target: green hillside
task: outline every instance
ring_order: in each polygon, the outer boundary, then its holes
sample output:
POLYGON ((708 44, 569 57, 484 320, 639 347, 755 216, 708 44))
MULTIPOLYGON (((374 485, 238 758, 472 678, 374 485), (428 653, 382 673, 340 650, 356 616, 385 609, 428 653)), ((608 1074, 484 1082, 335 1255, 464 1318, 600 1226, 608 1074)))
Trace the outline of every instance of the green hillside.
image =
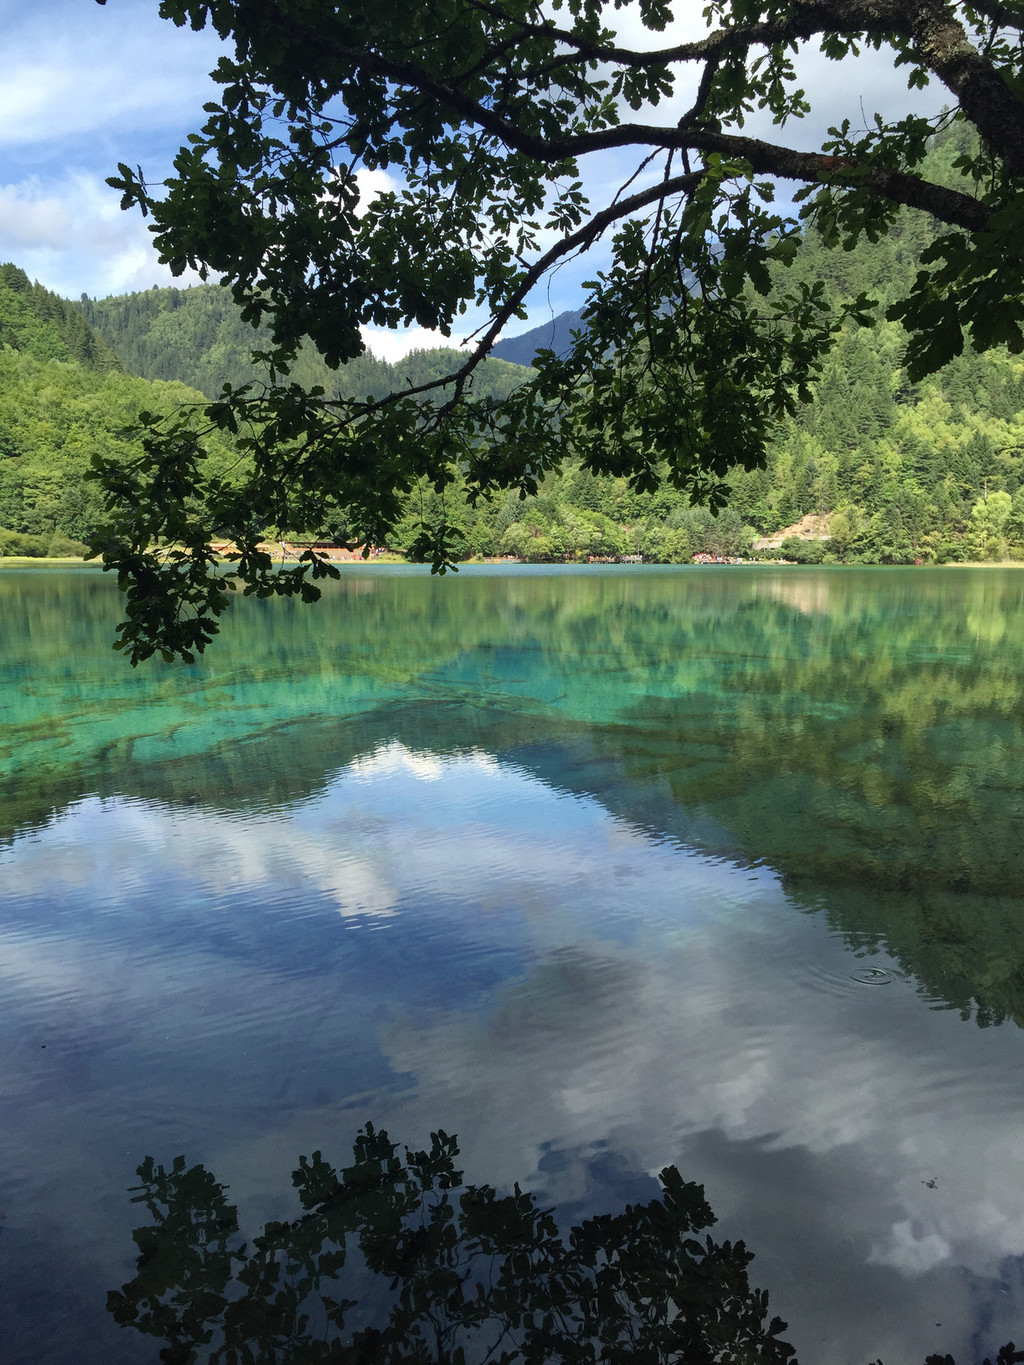
MULTIPOLYGON (((907 209, 886 238, 848 251, 829 248, 819 233, 808 233, 786 280, 822 281, 835 302, 866 292, 878 301, 876 326, 843 330, 817 385, 815 399, 776 431, 765 470, 732 473, 730 506, 716 519, 667 487, 654 494, 635 494, 623 479, 596 478, 571 462, 560 476, 548 477, 539 497, 522 504, 513 498, 492 509, 447 511, 463 528, 468 549, 482 553, 506 552, 538 560, 638 552, 651 559, 687 560, 692 553, 747 554, 754 540, 771 536, 811 515, 831 532, 830 540, 786 541, 783 554, 803 561, 886 563, 1024 558, 1024 360, 1002 351, 966 352, 923 383, 910 384, 902 366, 907 340, 900 325, 885 320, 886 307, 904 292, 935 232, 930 217, 907 209)), ((930 152, 929 174, 939 182, 954 183, 967 131, 954 123, 930 152)), ((424 497, 425 515, 438 515, 430 497, 424 497)))
MULTIPOLYGON (((55 556, 84 553, 84 541, 102 512, 96 487, 84 478, 94 454, 117 459, 140 453, 138 443, 125 433, 145 410, 169 413, 182 403, 201 401, 202 395, 180 383, 152 383, 124 372, 113 350, 94 333, 77 308, 30 281, 17 266, 0 264, 0 555, 55 556)), ((224 442, 214 442, 212 458, 227 461, 231 454, 224 442)))
POLYGON ((9 347, 41 361, 77 361, 90 370, 108 370, 120 367, 117 355, 95 332, 74 305, 49 292, 37 283, 33 284, 23 270, 10 263, 0 264, 0 346, 9 347))
MULTIPOLYGON (((808 514, 832 514, 830 551, 840 557, 886 562, 933 559, 1024 557, 1024 361, 1001 350, 965 353, 921 384, 910 384, 902 367, 906 338, 898 323, 882 321, 872 328, 849 329, 842 334, 817 387, 816 399, 777 435, 767 470, 734 477, 734 507, 758 531, 770 533, 808 514)), ((879 299, 878 317, 906 288, 935 232, 929 217, 906 210, 890 233, 877 244, 861 243, 854 251, 828 250, 817 233, 808 235, 791 273, 810 282, 822 279, 833 299, 851 298, 863 291, 879 299)), ((931 151, 929 169, 934 180, 953 184, 966 130, 955 123, 931 151)))

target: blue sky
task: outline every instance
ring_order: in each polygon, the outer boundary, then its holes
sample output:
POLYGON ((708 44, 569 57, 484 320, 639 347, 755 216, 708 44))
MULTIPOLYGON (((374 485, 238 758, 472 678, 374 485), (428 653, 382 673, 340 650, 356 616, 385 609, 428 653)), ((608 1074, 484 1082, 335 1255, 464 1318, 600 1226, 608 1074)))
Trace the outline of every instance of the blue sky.
POLYGON ((170 273, 158 265, 141 215, 120 212, 118 195, 103 183, 121 161, 142 165, 150 178, 159 179, 169 171, 176 148, 197 123, 197 113, 214 88, 207 74, 219 52, 215 35, 178 29, 158 17, 155 0, 110 0, 104 8, 89 0, 39 0, 36 5, 0 0, 0 19, 4 33, 5 76, 0 92, 0 257, 13 260, 49 288, 69 297, 85 292, 97 296, 171 282, 170 273))
MULTIPOLYGON (((176 28, 158 17, 156 0, 109 0, 103 8, 91 0, 0 0, 5 76, 0 92, 0 260, 12 260, 50 289, 70 298, 85 293, 98 297, 172 283, 169 271, 158 263, 142 216, 119 211, 118 195, 104 183, 119 161, 141 166, 151 182, 164 178, 181 143, 202 121, 202 105, 216 90, 208 75, 220 51, 215 34, 176 28)), ((859 124, 862 111, 897 116, 911 107, 904 76, 894 70, 881 53, 839 67, 812 54, 800 72, 816 107, 815 116, 783 136, 801 146, 814 146, 828 124, 846 117, 859 124)), ((582 302, 580 285, 601 266, 601 247, 568 265, 531 299, 530 318, 507 329, 512 335, 582 302)), ((598 203, 602 186, 616 184, 625 159, 602 156, 585 167, 588 185, 598 203)), ((373 350, 391 357, 431 339, 418 330, 401 337, 369 336, 373 350)), ((693 36, 702 29, 698 0, 682 0, 672 35, 693 36)), ((930 112, 942 105, 941 91, 914 96, 914 108, 930 112)), ((642 41, 633 16, 625 9, 619 20, 624 40, 642 41)), ((753 122, 747 130, 770 138, 779 131, 753 122)), ((485 319, 468 316, 467 332, 485 319)), ((686 108, 687 90, 672 103, 686 108)), ((661 109, 660 119, 673 119, 671 109, 661 109)))

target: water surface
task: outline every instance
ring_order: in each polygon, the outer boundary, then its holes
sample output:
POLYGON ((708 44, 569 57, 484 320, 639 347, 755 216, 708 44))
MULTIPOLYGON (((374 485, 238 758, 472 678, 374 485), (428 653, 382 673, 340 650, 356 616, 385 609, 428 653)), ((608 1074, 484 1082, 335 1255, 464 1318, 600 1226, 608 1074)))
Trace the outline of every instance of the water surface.
POLYGON ((1 575, 0 844, 0 1146, 0 1353, 6 1362, 156 1361, 158 1345, 116 1327, 104 1311, 105 1295, 133 1274, 139 1213, 125 1193, 143 1156, 201 1162, 229 1187, 250 1227, 297 1212, 288 1174, 314 1148, 341 1163, 366 1120, 415 1145, 439 1126, 458 1134, 468 1180, 533 1189, 568 1221, 648 1197, 663 1165, 704 1184, 722 1237, 743 1237, 756 1256, 751 1269, 804 1362, 920 1361, 931 1351, 978 1357, 1024 1329, 1024 1146, 1021 1142, 1024 999, 1024 725, 1024 573, 995 570, 468 570, 448 579, 384 568, 349 570, 316 609, 243 601, 201 665, 129 667, 108 648, 120 604, 111 581, 94 572, 8 571, 1 575))

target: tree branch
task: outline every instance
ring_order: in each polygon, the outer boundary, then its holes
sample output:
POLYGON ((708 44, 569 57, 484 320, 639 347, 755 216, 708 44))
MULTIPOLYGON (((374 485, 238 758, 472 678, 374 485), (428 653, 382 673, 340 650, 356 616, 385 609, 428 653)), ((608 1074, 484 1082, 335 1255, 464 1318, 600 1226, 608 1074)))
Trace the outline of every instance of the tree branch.
POLYGON ((964 113, 975 124, 985 141, 1002 159, 1015 176, 1024 176, 1024 106, 1011 90, 1002 76, 969 40, 963 27, 956 19, 950 7, 941 0, 926 0, 915 8, 916 24, 914 34, 924 64, 935 73, 958 99, 964 113))
MULTIPOLYGON (((503 328, 511 319, 536 283, 563 257, 588 248, 613 223, 675 194, 692 192, 703 177, 703 172, 694 172, 658 182, 656 186, 614 203, 594 216, 578 230, 557 242, 528 269, 496 313, 483 336, 463 366, 449 375, 386 396, 363 408, 367 412, 374 411, 405 398, 455 384, 454 400, 461 394, 470 375, 487 356, 503 328)), ((341 405, 344 400, 334 400, 334 404, 341 405)))
MULTIPOLYGON (((324 31, 315 33, 279 10, 275 0, 269 0, 284 25, 297 36, 344 61, 425 93, 463 119, 495 137, 509 150, 521 152, 544 164, 555 164, 601 150, 643 145, 667 149, 709 151, 749 161, 755 172, 808 183, 832 184, 838 187, 863 184, 892 201, 926 211, 942 221, 973 232, 985 228, 991 215, 987 207, 972 197, 901 172, 868 165, 854 166, 845 160, 816 153, 806 153, 751 138, 686 126, 673 128, 629 123, 559 138, 543 138, 518 127, 508 119, 408 61, 396 61, 366 49, 349 48, 324 31)), ((999 112, 992 113, 996 100, 978 65, 990 72, 1020 124, 1020 163, 1024 175, 1024 110, 1007 87, 968 42, 961 26, 947 19, 944 5, 924 2, 915 11, 935 57, 958 85, 949 87, 973 100, 988 99, 985 127, 1001 122, 999 112)), ((889 17, 910 7, 910 0, 854 0, 846 6, 854 21, 884 12, 889 17)), ((784 27, 792 35, 801 27, 808 28, 834 6, 818 2, 797 7, 805 21, 802 26, 793 21, 784 27)), ((685 45, 686 51, 708 57, 707 43, 685 45)), ((727 31, 733 37, 740 29, 727 31)))
POLYGON ((818 153, 806 153, 738 135, 692 130, 684 133, 685 145, 704 152, 717 152, 724 156, 748 161, 756 174, 776 175, 784 179, 821 183, 839 187, 866 186, 890 201, 925 211, 941 221, 972 232, 984 229, 991 219, 991 208, 971 196, 896 170, 818 153))

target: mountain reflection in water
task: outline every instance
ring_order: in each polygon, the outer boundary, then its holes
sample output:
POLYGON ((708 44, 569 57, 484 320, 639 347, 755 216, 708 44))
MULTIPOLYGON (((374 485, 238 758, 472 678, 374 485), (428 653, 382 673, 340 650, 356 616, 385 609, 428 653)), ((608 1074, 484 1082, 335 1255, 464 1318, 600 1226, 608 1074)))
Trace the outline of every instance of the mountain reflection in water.
POLYGON ((15 1365, 148 1361, 101 1311, 105 1292, 131 1275, 120 1193, 141 1152, 184 1152, 229 1185, 247 1227, 289 1219, 276 1180, 296 1151, 338 1150, 362 1117, 401 1134, 458 1131, 469 1185, 529 1189, 568 1226, 652 1201, 651 1173, 672 1165, 704 1183, 725 1238, 744 1237, 801 1359, 819 1365, 907 1364, 937 1350, 974 1363, 1017 1332, 1024 1313, 1024 1150, 1020 1141, 1024 1058, 1024 800, 1024 574, 997 571, 698 571, 426 575, 355 571, 314 611, 244 602, 212 657, 195 668, 126 669, 108 650, 118 605, 111 583, 93 574, 0 574, 3 621, 0 998, 9 1043, 0 1059, 4 1167, 0 1358, 15 1365))

